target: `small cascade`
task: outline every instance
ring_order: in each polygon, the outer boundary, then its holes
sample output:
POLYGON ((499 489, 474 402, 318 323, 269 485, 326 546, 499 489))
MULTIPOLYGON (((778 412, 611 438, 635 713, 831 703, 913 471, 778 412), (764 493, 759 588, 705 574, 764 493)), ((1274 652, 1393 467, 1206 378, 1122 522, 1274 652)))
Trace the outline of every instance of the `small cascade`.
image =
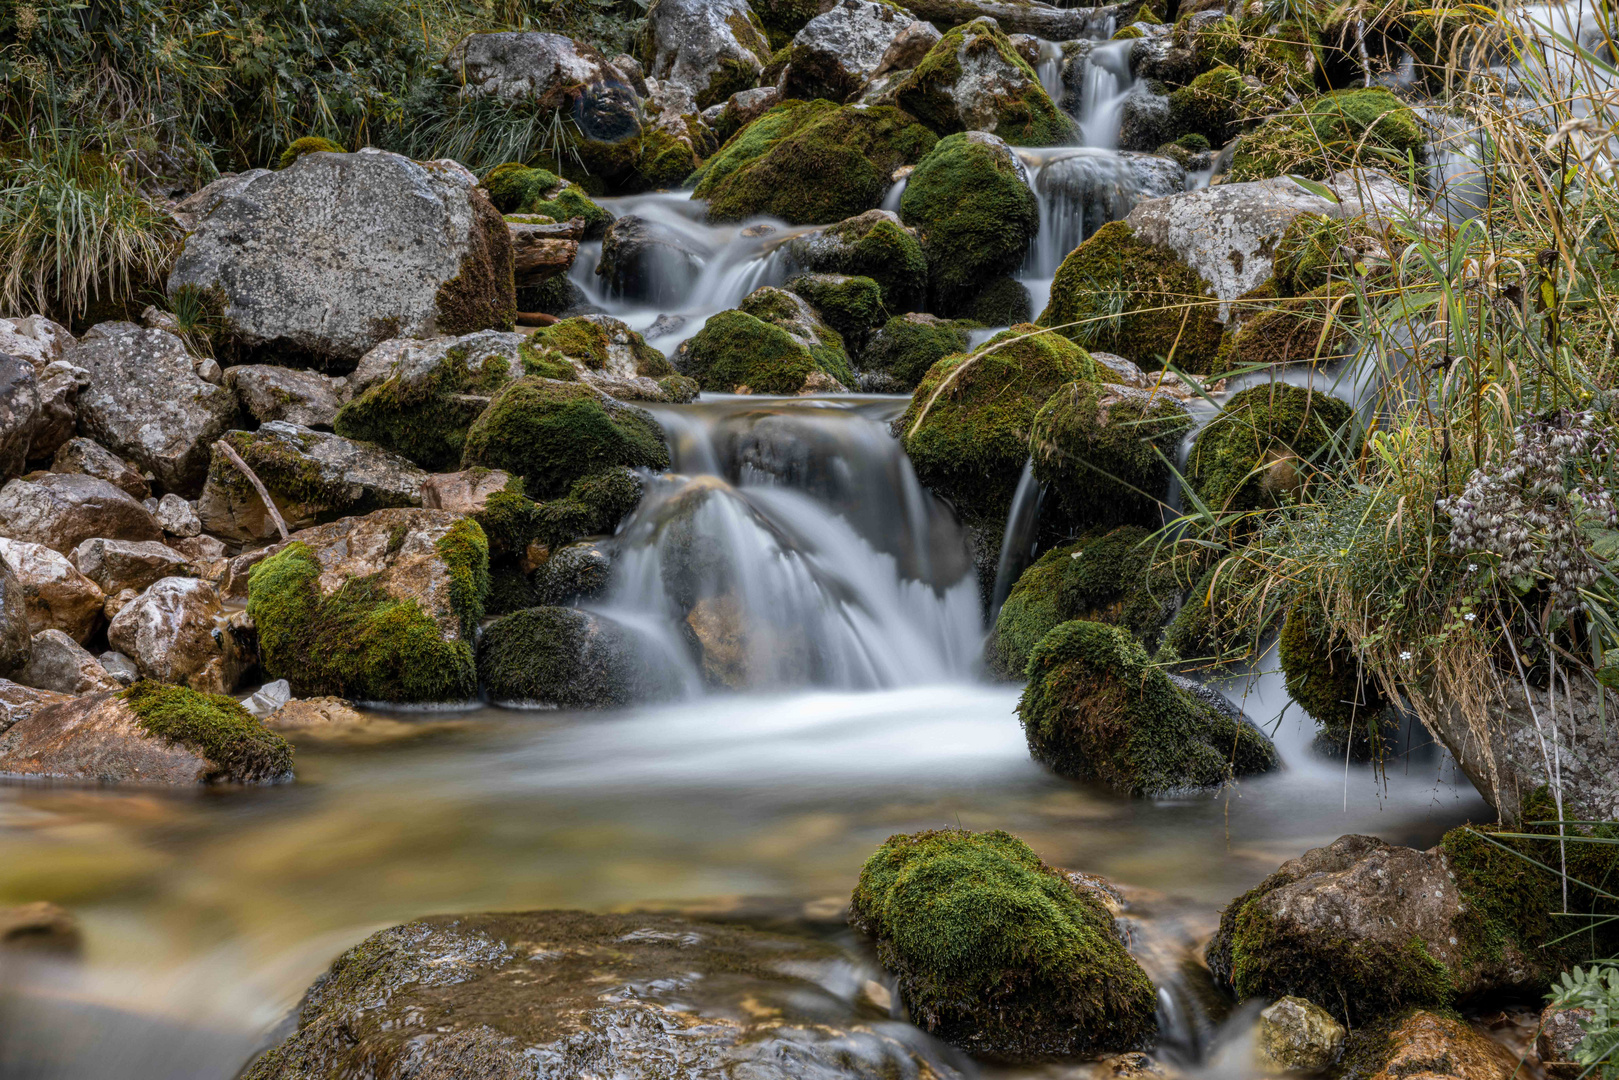
POLYGON ((1025 278, 1048 279, 1054 276, 1066 255, 1107 222, 1123 219, 1139 200, 1172 194, 1186 189, 1187 174, 1181 166, 1169 158, 1103 149, 1066 147, 1019 151, 1034 178, 1032 185, 1040 205, 1040 228, 1024 267, 1025 278))
POLYGON ((1478 129, 1463 119, 1435 108, 1416 106, 1415 111, 1428 137, 1426 156, 1428 164, 1428 186, 1433 190, 1437 209, 1453 224, 1478 216, 1488 200, 1488 180, 1483 166, 1484 144, 1478 129))
POLYGON ((896 182, 886 194, 880 205, 880 209, 897 214, 900 212, 901 201, 908 182, 908 176, 896 182))
POLYGON ((1076 117, 1081 129, 1083 146, 1101 149, 1117 148, 1121 113, 1126 98, 1135 85, 1129 59, 1134 40, 1100 42, 1090 50, 1085 59, 1082 73, 1079 107, 1076 117))
POLYGON ((988 620, 992 625, 1018 577, 1033 561, 1037 540, 1039 513, 1044 494, 1042 486, 1034 475, 1032 458, 1023 467, 1010 509, 1000 551, 988 620))
POLYGON ((1065 89, 1062 77, 1063 55, 1060 43, 1040 39, 1036 72, 1044 89, 1054 102, 1061 102, 1065 89))

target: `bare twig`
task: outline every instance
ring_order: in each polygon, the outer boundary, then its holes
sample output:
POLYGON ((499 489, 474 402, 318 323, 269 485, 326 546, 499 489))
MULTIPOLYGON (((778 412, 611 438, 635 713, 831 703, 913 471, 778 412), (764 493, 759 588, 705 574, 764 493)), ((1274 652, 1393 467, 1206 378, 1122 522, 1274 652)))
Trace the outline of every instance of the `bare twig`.
POLYGON ((221 451, 225 456, 246 478, 254 488, 262 500, 283 541, 289 539, 289 531, 286 524, 264 484, 230 444, 224 440, 219 440, 214 444, 214 448, 221 451))

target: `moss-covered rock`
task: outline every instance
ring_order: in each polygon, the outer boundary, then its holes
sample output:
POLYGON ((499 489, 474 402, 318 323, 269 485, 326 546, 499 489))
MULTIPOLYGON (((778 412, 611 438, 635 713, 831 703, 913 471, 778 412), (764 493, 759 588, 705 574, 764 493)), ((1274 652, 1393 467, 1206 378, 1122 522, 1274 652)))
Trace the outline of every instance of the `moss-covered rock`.
POLYGON ((538 499, 554 498, 566 492, 579 478, 617 466, 667 470, 670 459, 660 426, 646 411, 608 398, 586 385, 527 376, 508 385, 492 401, 467 433, 462 467, 500 468, 523 478, 528 496, 538 499))
POLYGON ((895 428, 921 482, 952 502, 969 523, 987 526, 998 536, 1029 453, 1029 437, 1036 413, 1057 389, 1071 381, 1095 379, 1095 365, 1087 353, 1063 338, 1024 323, 999 333, 970 354, 947 355, 926 373, 895 428))
POLYGON ((708 200, 710 220, 732 221, 763 213, 797 224, 823 224, 837 222, 878 206, 891 186, 891 174, 901 166, 918 162, 933 147, 937 137, 912 117, 896 108, 841 106, 825 101, 788 101, 777 106, 733 137, 700 171, 693 197, 708 200))
POLYGON ((1033 318, 1032 295, 1023 283, 1008 275, 994 280, 984 287, 965 305, 962 313, 965 320, 987 327, 1009 326, 1028 322, 1033 318))
POLYGON ((888 322, 888 314, 883 304, 881 287, 871 278, 831 274, 804 274, 789 280, 784 288, 806 300, 829 326, 841 336, 848 351, 858 356, 873 332, 888 322))
POLYGON ((1076 123, 1051 100, 1036 72, 992 19, 982 18, 951 28, 892 92, 899 106, 942 134, 972 131, 992 133, 1010 144, 1022 146, 1052 146, 1073 142, 1078 133, 1076 123))
POLYGON ((304 136, 290 143, 279 157, 276 167, 280 169, 286 168, 306 154, 321 152, 346 153, 345 147, 331 140, 316 136, 304 136))
POLYGON ((679 126, 685 134, 678 134, 666 127, 656 125, 645 128, 639 146, 635 165, 636 187, 642 190, 671 190, 680 188, 700 163, 704 146, 710 154, 717 144, 698 117, 691 115, 683 118, 679 126))
POLYGON ((1352 301, 1341 287, 1336 291, 1323 287, 1310 296, 1278 300, 1268 306, 1245 314, 1240 324, 1227 331, 1217 358, 1217 369, 1225 371, 1235 371, 1254 367, 1323 361, 1342 357, 1352 344, 1342 307, 1352 301))
POLYGON ((851 901, 850 922, 876 940, 880 961, 897 976, 899 992, 914 1023, 980 1057, 1013 1061, 1112 1053, 1147 1046, 1156 1034, 1156 994, 1150 981, 1122 944, 1110 911, 1096 893, 1042 862, 1027 845, 1007 833, 943 830, 891 836, 865 863, 851 901))
POLYGON ((901 218, 921 232, 928 265, 930 303, 937 315, 959 314, 993 279, 1010 274, 1019 268, 1039 227, 1038 204, 1021 163, 1001 140, 978 131, 947 136, 919 163, 909 179, 901 200, 901 218))
POLYGON ((585 239, 600 239, 614 217, 594 202, 579 185, 568 181, 545 169, 528 167, 514 161, 497 166, 483 177, 481 183, 497 210, 504 214, 543 215, 561 223, 578 217, 585 221, 585 239))
POLYGON ((821 12, 820 0, 751 0, 751 6, 763 25, 772 49, 783 49, 802 28, 821 12))
POLYGON ((884 307, 892 314, 918 310, 925 300, 928 268, 922 247, 913 230, 905 228, 891 211, 873 210, 833 225, 817 234, 792 240, 788 249, 795 264, 811 272, 839 274, 870 278, 880 286, 884 307))
MULTIPOLYGON (((675 370, 661 351, 647 344, 642 336, 620 321, 609 316, 596 315, 569 318, 535 331, 529 340, 535 349, 552 349, 577 362, 586 370, 620 376, 644 376, 657 379, 675 375, 675 370)), ((531 368, 527 374, 547 374, 531 368)))
POLYGON ((1278 758, 1268 739, 1245 721, 1178 687, 1150 659, 1140 644, 1122 628, 1089 621, 1071 621, 1054 628, 1035 646, 1027 667, 1028 682, 1018 707, 1032 756, 1065 776, 1096 781, 1128 794, 1155 794, 1220 785, 1240 776, 1275 768, 1278 758))
POLYGON ((1312 471, 1325 465, 1324 456, 1335 445, 1349 450, 1352 436, 1349 427, 1354 414, 1348 405, 1324 393, 1282 383, 1269 383, 1236 393, 1195 438, 1184 473, 1189 486, 1204 505, 1217 512, 1264 509, 1296 496, 1308 482, 1312 471))
POLYGON ((954 322, 919 313, 891 317, 876 334, 861 355, 862 381, 863 388, 887 392, 912 392, 934 364, 948 355, 965 352, 970 344, 967 332, 954 322))
POLYGON ((1366 672, 1347 641, 1332 635, 1319 606, 1308 602, 1295 603, 1284 620, 1278 643, 1278 659, 1285 677, 1289 697, 1319 723, 1318 744, 1341 755, 1347 750, 1355 757, 1368 758, 1384 745, 1384 711, 1388 703, 1374 679, 1366 672))
POLYGON ((1424 162, 1426 139, 1414 112, 1390 92, 1380 88, 1364 88, 1323 94, 1293 110, 1271 118, 1258 129, 1243 136, 1237 145, 1226 181, 1239 182, 1292 174, 1322 180, 1338 170, 1360 165, 1387 168, 1402 175, 1410 158, 1420 165, 1424 162))
POLYGON ((1046 552, 1018 578, 1000 611, 985 653, 993 669, 1009 679, 1022 677, 1035 646, 1057 625, 1078 619, 1120 626, 1149 649, 1155 648, 1161 629, 1174 610, 1181 582, 1146 528, 1123 526, 1106 533, 1095 533, 1046 552))
POLYGON ((1083 344, 1117 353, 1148 369, 1161 367, 1166 358, 1183 371, 1202 375, 1212 372, 1224 329, 1217 316, 1218 307, 1209 301, 1211 285, 1172 253, 1140 240, 1125 222, 1107 223, 1065 258, 1053 281, 1050 301, 1037 322, 1083 344))
POLYGON ((244 784, 291 777, 293 750, 283 738, 265 728, 258 718, 247 712, 235 699, 226 695, 200 693, 185 687, 142 679, 118 695, 134 714, 140 727, 150 736, 183 746, 212 763, 219 770, 215 779, 244 784))
POLYGON ((1266 629, 1249 621, 1238 622, 1229 615, 1256 585, 1250 564, 1240 559, 1227 559, 1209 568, 1198 577, 1194 568, 1185 572, 1197 580, 1185 591, 1181 605, 1164 631, 1155 659, 1158 663, 1192 669, 1206 668, 1256 655, 1266 629))
POLYGON ((680 687, 670 674, 653 667, 630 631, 604 616, 568 608, 535 606, 500 618, 485 628, 478 647, 478 672, 491 700, 502 703, 535 704, 561 708, 594 708, 615 707, 672 696, 680 687))
POLYGON ((1201 148, 1185 147, 1206 150, 1213 144, 1223 144, 1234 127, 1243 117, 1243 101, 1246 89, 1241 73, 1234 68, 1222 65, 1198 75, 1190 84, 1172 91, 1169 96, 1171 131, 1182 138, 1193 136, 1203 139, 1201 148))
POLYGON ((1086 381, 1069 384, 1051 396, 1038 413, 1031 431, 1030 449, 1036 478, 1048 486, 1070 518, 1087 528, 1129 522, 1155 526, 1161 522, 1160 506, 1168 491, 1172 467, 1181 440, 1194 424, 1185 406, 1169 394, 1086 381))
POLYGON ((723 312, 709 319, 701 332, 682 344, 677 355, 682 373, 696 380, 703 390, 729 393, 742 386, 752 393, 789 394, 817 388, 830 388, 826 376, 846 388, 854 383, 854 375, 841 336, 821 319, 802 297, 782 289, 765 286, 748 295, 738 310, 723 312))

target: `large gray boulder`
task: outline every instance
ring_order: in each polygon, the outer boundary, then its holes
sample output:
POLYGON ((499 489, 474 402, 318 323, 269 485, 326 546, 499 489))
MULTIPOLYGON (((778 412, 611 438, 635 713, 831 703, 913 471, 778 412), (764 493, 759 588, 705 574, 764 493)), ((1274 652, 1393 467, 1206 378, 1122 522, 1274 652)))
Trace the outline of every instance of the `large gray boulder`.
POLYGON ((655 0, 649 10, 638 53, 647 66, 646 75, 658 83, 661 95, 677 113, 697 112, 727 100, 733 93, 756 86, 759 75, 772 53, 762 25, 745 0, 655 0))
POLYGON ((260 424, 278 420, 312 428, 331 428, 340 404, 338 387, 333 379, 315 371, 268 365, 238 365, 224 371, 224 383, 235 394, 243 412, 260 424))
POLYGON ((145 329, 124 321, 94 326, 71 353, 71 362, 89 372, 90 386, 78 397, 79 418, 84 434, 150 472, 161 489, 193 496, 200 489, 206 472, 211 443, 228 429, 238 407, 233 393, 196 375, 194 361, 181 338, 162 330, 145 329))
POLYGON ((26 602, 21 582, 6 560, 0 558, 0 679, 13 675, 28 664, 31 652, 31 634, 28 623, 26 602))
MULTIPOLYGON (((366 443, 277 421, 252 432, 230 432, 225 439, 265 484, 289 529, 296 530, 346 514, 364 514, 380 508, 421 506, 421 488, 428 474, 408 459, 366 443)), ((275 539, 279 534, 256 490, 222 453, 217 453, 196 508, 204 531, 230 543, 275 539)))
POLYGON ((807 99, 823 98, 841 103, 862 92, 899 36, 915 21, 897 8, 869 0, 838 0, 830 9, 810 20, 793 39, 783 86, 786 96, 807 99))
POLYGON ((181 683, 206 692, 227 693, 236 688, 245 660, 233 634, 219 626, 224 612, 215 586, 196 578, 170 577, 160 580, 120 610, 107 631, 111 646, 134 660, 142 676, 168 683, 181 683))
POLYGON ((23 474, 40 409, 39 391, 34 367, 26 361, 0 352, 0 481, 23 474))
POLYGON ((145 507, 123 490, 104 480, 87 475, 53 473, 9 481, 0 491, 0 535, 47 546, 65 554, 86 539, 99 536, 133 540, 162 540, 162 529, 145 507))
POLYGON ((105 601, 103 590, 93 581, 80 572, 66 556, 44 545, 0 538, 0 560, 7 564, 19 583, 26 608, 29 632, 32 636, 49 629, 63 630, 76 641, 83 643, 98 626, 105 601))
POLYGON ((171 294, 183 286, 223 290, 226 333, 236 347, 249 353, 263 351, 346 370, 374 345, 391 337, 468 332, 489 327, 510 329, 515 313, 510 244, 505 223, 467 170, 452 162, 417 162, 393 153, 365 150, 354 154, 307 154, 286 169, 260 174, 223 196, 189 236, 167 284, 171 294))
POLYGON ((59 630, 52 629, 37 633, 31 641, 31 658, 28 664, 16 677, 18 682, 35 689, 70 695, 79 695, 120 689, 121 683, 106 670, 101 663, 70 636, 59 630))

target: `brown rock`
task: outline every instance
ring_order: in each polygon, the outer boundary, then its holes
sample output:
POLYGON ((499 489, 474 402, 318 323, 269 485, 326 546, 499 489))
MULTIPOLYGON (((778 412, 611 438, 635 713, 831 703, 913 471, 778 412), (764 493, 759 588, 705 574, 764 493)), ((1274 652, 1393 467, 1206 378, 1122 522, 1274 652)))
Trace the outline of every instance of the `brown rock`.
POLYGON ((79 643, 86 641, 99 624, 105 598, 102 588, 78 570, 68 558, 44 545, 0 539, 0 559, 7 563, 19 582, 26 610, 30 636, 51 629, 62 630, 79 643))
POLYGON ((218 586, 222 601, 231 604, 245 604, 248 598, 251 572, 258 563, 280 551, 284 545, 276 544, 244 552, 228 561, 221 581, 218 586))
POLYGON ((70 556, 73 565, 110 597, 126 589, 143 590, 158 580, 183 573, 188 561, 179 551, 156 541, 133 542, 95 538, 84 542, 74 549, 70 556))
POLYGON ((70 695, 79 695, 119 689, 122 684, 105 670, 100 661, 62 631, 51 629, 35 634, 31 642, 32 649, 30 662, 17 676, 17 681, 32 688, 70 695))
POLYGON ((27 687, 5 679, 0 679, 0 735, 14 724, 26 718, 39 708, 72 700, 69 695, 27 687))
POLYGON ((1553 1005, 1546 1008, 1541 1014, 1539 1034, 1536 1039, 1536 1050, 1549 1080, 1576 1080, 1586 1071, 1575 1059, 1578 1048, 1585 1038, 1583 1023, 1590 1020, 1594 1014, 1592 1010, 1585 1008, 1566 1008, 1553 1005))
POLYGON ((76 955, 81 950, 82 942, 77 920, 66 910, 47 902, 37 902, 31 904, 0 908, 0 948, 42 952, 55 954, 76 955))
POLYGON ((143 676, 163 682, 189 685, 205 692, 227 692, 235 687, 244 664, 234 636, 221 625, 224 614, 217 589, 196 578, 170 577, 158 581, 120 611, 108 629, 108 639, 113 648, 133 658, 143 676))
POLYGON ((565 222, 551 224, 529 223, 508 220, 507 227, 512 243, 514 259, 514 278, 519 286, 530 286, 541 283, 568 270, 574 262, 584 230, 584 219, 576 218, 565 222))
POLYGON ((91 439, 79 437, 70 439, 57 449, 51 468, 51 472, 88 475, 108 481, 138 500, 143 500, 150 496, 149 486, 139 472, 127 463, 91 439))
POLYGON ((747 640, 742 624, 743 618, 740 607, 732 595, 700 599, 685 620, 702 648, 702 669, 705 680, 711 684, 735 689, 747 686, 749 673, 747 640))
POLYGON ((113 595, 108 596, 103 607, 103 615, 110 623, 124 607, 138 597, 138 591, 132 588, 126 588, 113 595))
POLYGON ((1399 1023, 1389 1036, 1387 1059, 1372 1080, 1510 1080, 1518 1071, 1519 1061, 1509 1051, 1463 1022, 1424 1011, 1416 1011, 1399 1023))
POLYGON ((31 634, 28 622, 27 605, 21 582, 4 559, 0 557, 0 678, 11 675, 28 663, 31 646, 31 634))
POLYGON ((90 537, 103 537, 141 541, 162 539, 162 530, 145 507, 126 492, 104 480, 85 474, 31 474, 32 479, 16 479, 0 488, 0 534, 17 540, 41 544, 65 554, 90 537))
POLYGON ((430 475, 423 483, 421 491, 422 507, 429 509, 439 509, 467 515, 479 513, 486 509, 489 497, 505 489, 513 477, 503 470, 475 468, 466 471, 430 475))

